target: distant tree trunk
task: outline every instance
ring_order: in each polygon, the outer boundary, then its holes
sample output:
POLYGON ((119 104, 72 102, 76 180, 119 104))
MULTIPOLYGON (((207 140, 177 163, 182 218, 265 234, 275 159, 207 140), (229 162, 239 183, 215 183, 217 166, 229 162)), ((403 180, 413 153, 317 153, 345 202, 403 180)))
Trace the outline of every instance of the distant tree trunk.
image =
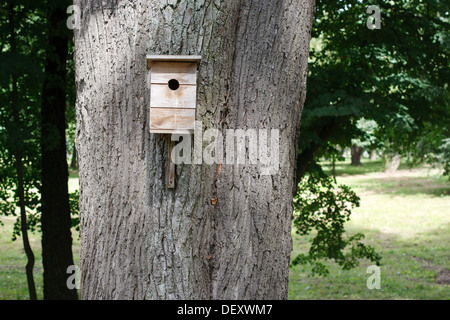
POLYGON ((351 150, 351 165, 353 166, 357 166, 361 165, 361 161, 362 151, 363 151, 362 147, 356 146, 357 145, 352 145, 351 150))
POLYGON ((333 178, 336 178, 337 173, 336 172, 336 158, 334 155, 332 158, 332 172, 333 178))
MULTIPOLYGON (((17 177, 17 192, 19 199, 20 218, 22 239, 25 253, 27 257, 27 263, 25 268, 27 279, 28 289, 30 296, 30 300, 37 300, 33 271, 35 259, 32 249, 29 242, 27 226, 27 221, 25 201, 25 194, 23 170, 22 138, 20 137, 15 147, 14 154, 17 177)), ((18 77, 16 72, 13 72, 12 77, 11 105, 14 123, 16 128, 22 128, 23 125, 20 118, 18 94, 18 77)), ((10 4, 9 9, 10 47, 11 53, 16 54, 16 24, 15 17, 16 13, 14 4, 10 4)))
POLYGON ((68 171, 66 155, 65 123, 66 85, 66 65, 68 49, 68 31, 66 26, 68 1, 52 0, 49 5, 48 14, 48 48, 45 66, 45 79, 43 85, 41 117, 42 125, 41 133, 42 143, 42 187, 41 191, 42 203, 42 255, 44 271, 44 299, 77 299, 77 291, 66 288, 67 275, 66 271, 69 266, 74 264, 72 253, 71 222, 68 192, 68 171))
POLYGON ((392 173, 398 170, 399 166, 400 166, 402 157, 401 156, 398 152, 395 152, 391 155, 385 155, 384 158, 384 163, 385 169, 383 170, 387 173, 392 173))
POLYGON ((81 9, 81 28, 75 32, 75 56, 77 72, 77 146, 80 178, 81 288, 83 299, 287 299, 289 266, 292 247, 291 230, 298 136, 301 112, 306 92, 307 63, 314 1, 171 1, 95 2, 76 0, 81 9), (165 183, 167 144, 158 134, 148 134, 149 89, 147 85, 146 54, 202 54, 198 81, 197 118, 202 120, 205 128, 230 129, 280 129, 280 172, 271 176, 260 175, 257 167, 250 165, 178 165, 176 173, 176 189, 167 189, 165 183))
POLYGON ((73 169, 77 169, 77 156, 76 145, 75 147, 74 145, 71 159, 70 168, 73 169))
POLYGON ((375 149, 371 149, 373 150, 370 150, 370 160, 373 161, 377 160, 377 151, 375 149))

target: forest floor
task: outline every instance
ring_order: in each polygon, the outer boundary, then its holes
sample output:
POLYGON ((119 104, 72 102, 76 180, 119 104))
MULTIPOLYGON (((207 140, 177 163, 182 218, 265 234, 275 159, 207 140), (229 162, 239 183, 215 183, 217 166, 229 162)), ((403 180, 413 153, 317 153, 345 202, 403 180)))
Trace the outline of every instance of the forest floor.
MULTIPOLYGON (((361 197, 361 206, 354 210, 346 228, 347 234, 364 233, 365 237, 364 242, 373 246, 382 257, 380 269, 380 289, 368 290, 367 281, 372 274, 366 272, 371 262, 361 261, 360 266, 345 272, 331 262, 326 263, 331 273, 326 277, 310 277, 311 271, 308 266, 297 266, 290 269, 289 299, 450 299, 450 182, 435 170, 425 167, 412 169, 402 166, 399 171, 392 174, 383 174, 381 162, 363 161, 363 166, 355 167, 340 163, 336 167, 338 183, 350 186, 361 197)), ((15 241, 11 241, 12 230, 16 218, 0 216, 0 221, 4 223, 0 228, 0 299, 29 299, 24 267, 27 262, 20 237, 15 241)), ((39 299, 43 298, 43 287, 40 232, 29 233, 31 243, 36 259, 34 274, 39 299)), ((311 235, 301 238, 293 232, 294 244, 293 258, 301 252, 307 252, 311 235)), ((80 239, 77 232, 73 231, 73 246, 75 265, 79 262, 80 239)), ((70 173, 69 188, 71 192, 78 188, 78 179, 76 173, 70 173)))

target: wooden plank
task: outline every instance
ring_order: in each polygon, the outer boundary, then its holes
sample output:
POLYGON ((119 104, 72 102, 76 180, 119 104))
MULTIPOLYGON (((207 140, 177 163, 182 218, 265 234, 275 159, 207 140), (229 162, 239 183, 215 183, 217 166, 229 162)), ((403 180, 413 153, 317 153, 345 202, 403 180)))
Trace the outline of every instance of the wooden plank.
POLYGON ((196 85, 197 71, 197 64, 193 63, 177 62, 153 62, 151 69, 151 84, 163 84, 167 85, 170 80, 175 79, 182 85, 187 84, 196 85))
POLYGON ((188 134, 192 134, 194 133, 194 129, 152 129, 151 127, 150 132, 150 133, 169 134, 177 134, 181 135, 188 134))
POLYGON ((171 90, 167 84, 151 84, 151 99, 150 108, 184 108, 195 109, 196 105, 196 86, 192 85, 180 85, 179 90, 171 90))
POLYGON ((168 189, 172 189, 175 188, 175 174, 176 168, 174 162, 172 161, 171 154, 173 149, 175 145, 175 141, 172 141, 171 136, 172 135, 169 135, 168 142, 168 152, 167 157, 166 180, 166 184, 168 189))
POLYGON ((147 60, 148 62, 159 61, 172 61, 197 62, 197 63, 201 61, 201 56, 191 55, 147 55, 147 60))
POLYGON ((161 108, 150 108, 150 132, 155 133, 153 130, 193 130, 195 123, 195 109, 183 109, 161 108))

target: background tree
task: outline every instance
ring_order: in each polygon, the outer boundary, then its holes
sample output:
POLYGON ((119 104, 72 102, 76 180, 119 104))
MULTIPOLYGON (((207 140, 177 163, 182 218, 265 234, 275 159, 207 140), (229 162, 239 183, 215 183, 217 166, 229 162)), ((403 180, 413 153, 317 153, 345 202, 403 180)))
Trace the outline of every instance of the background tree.
POLYGON ((45 71, 43 84, 41 114, 41 141, 42 163, 42 187, 41 191, 42 203, 42 215, 41 219, 42 229, 42 254, 44 270, 44 299, 77 299, 77 292, 68 288, 66 284, 67 276, 66 270, 73 263, 71 230, 72 224, 68 191, 68 171, 66 141, 66 126, 67 76, 68 44, 71 31, 66 27, 67 15, 66 11, 71 1, 48 0, 46 13, 47 19, 47 26, 46 31, 48 42, 46 49, 45 71))
POLYGON ((81 234, 82 249, 81 266, 82 299, 142 298, 156 299, 286 299, 287 293, 290 255, 291 251, 292 195, 295 189, 295 165, 300 116, 305 95, 308 53, 314 1, 174 1, 94 2, 81 0, 74 3, 81 8, 81 28, 75 31, 75 52, 77 95, 77 150, 79 154, 81 234), (260 176, 257 167, 249 165, 177 165, 177 185, 174 190, 166 189, 164 176, 168 141, 148 132, 148 98, 146 54, 201 54, 203 59, 199 69, 197 118, 203 120, 204 128, 231 129, 263 128, 280 129, 280 172, 273 176, 260 176))
POLYGON ((39 219, 38 213, 40 181, 40 154, 37 146, 40 136, 39 129, 36 125, 39 121, 39 84, 42 79, 42 73, 38 66, 41 61, 38 48, 41 43, 38 35, 41 26, 38 20, 39 11, 37 6, 29 4, 25 7, 22 3, 11 1, 0 5, 0 35, 0 129, 0 210, 2 214, 16 216, 16 208, 19 208, 19 216, 16 221, 14 228, 13 238, 21 235, 27 259, 26 272, 30 299, 37 299, 33 273, 35 258, 28 239, 28 228, 35 229, 39 219))
POLYGON ((351 165, 362 165, 361 160, 362 155, 364 151, 371 151, 371 157, 373 157, 372 151, 374 151, 378 148, 380 144, 377 139, 375 132, 378 128, 378 124, 372 120, 368 120, 361 118, 356 122, 356 127, 359 131, 358 138, 354 137, 351 141, 351 165))
MULTIPOLYGON (((16 215, 15 208, 19 207, 20 215, 14 227, 13 239, 22 234, 24 242, 25 250, 30 261, 27 267, 28 280, 32 278, 34 257, 27 242, 27 229, 43 231, 44 299, 58 298, 56 299, 76 298, 76 292, 66 290, 66 268, 73 263, 70 232, 71 220, 67 190, 67 169, 65 129, 66 86, 74 85, 73 81, 66 81, 67 46, 70 35, 65 23, 67 3, 52 1, 39 2, 10 0, 0 6, 0 27, 1 31, 0 44, 0 85, 0 150, 1 154, 0 179, 0 213, 7 215, 16 215)), ((29 297, 35 298, 34 288, 29 297)), ((73 223, 78 220, 74 216, 73 223)), ((34 287, 30 281, 30 288, 34 287)))
MULTIPOLYGON (((404 155, 414 150, 418 143, 429 130, 430 124, 434 124, 434 128, 444 128, 450 119, 449 96, 449 14, 450 10, 447 2, 432 0, 421 1, 411 0, 372 3, 381 9, 381 29, 369 30, 365 24, 369 16, 366 12, 367 4, 354 0, 331 2, 317 0, 312 35, 315 45, 311 51, 308 82, 308 93, 302 118, 303 137, 299 142, 299 152, 297 178, 298 182, 308 171, 308 165, 314 163, 334 145, 349 146, 352 139, 360 137, 360 131, 357 127, 358 119, 374 120, 379 127, 375 132, 387 164, 395 154, 404 155)), ((447 137, 442 135, 441 140, 447 137)))

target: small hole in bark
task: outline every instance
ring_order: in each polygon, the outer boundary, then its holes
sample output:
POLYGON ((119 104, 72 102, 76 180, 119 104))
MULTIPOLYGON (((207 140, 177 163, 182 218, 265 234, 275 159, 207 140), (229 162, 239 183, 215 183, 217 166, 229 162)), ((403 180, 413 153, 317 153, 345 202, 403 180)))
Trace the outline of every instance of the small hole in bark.
POLYGON ((175 91, 175 90, 179 89, 180 84, 179 83, 176 79, 171 79, 168 83, 168 85, 170 89, 175 91))

